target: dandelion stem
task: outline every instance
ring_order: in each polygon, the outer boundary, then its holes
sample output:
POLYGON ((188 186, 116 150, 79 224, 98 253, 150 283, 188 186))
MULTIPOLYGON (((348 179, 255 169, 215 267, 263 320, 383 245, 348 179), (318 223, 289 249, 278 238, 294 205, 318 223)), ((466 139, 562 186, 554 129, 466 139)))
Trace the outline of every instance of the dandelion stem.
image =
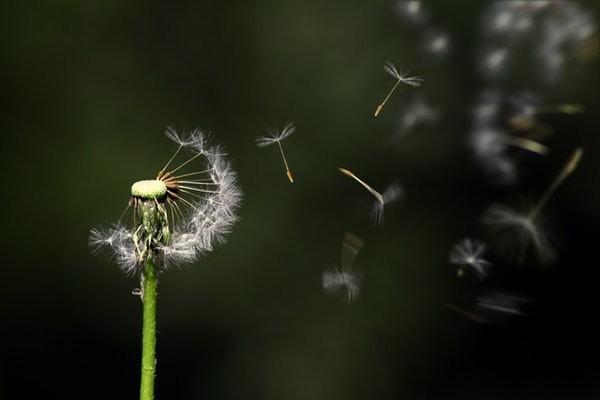
POLYGON ((386 97, 380 105, 379 104, 374 114, 374 117, 377 117, 386 103, 401 81, 399 78, 396 83, 390 91, 386 97))
POLYGON ((532 222, 538 215, 552 195, 558 188, 567 177, 576 169, 579 162, 582 156, 583 152, 582 148, 577 148, 573 153, 561 171, 557 176, 541 198, 535 206, 529 213, 526 217, 532 222))
POLYGON ((288 166, 287 161, 282 148, 280 141, 278 139, 277 143, 286 169, 286 173, 290 183, 293 183, 293 177, 291 172, 288 166))
POLYGON ((157 286, 157 272, 152 257, 147 257, 144 265, 143 276, 143 327, 142 350, 141 382, 140 391, 140 400, 154 400, 154 385, 156 366, 156 358, 155 354, 156 340, 156 308, 157 286))

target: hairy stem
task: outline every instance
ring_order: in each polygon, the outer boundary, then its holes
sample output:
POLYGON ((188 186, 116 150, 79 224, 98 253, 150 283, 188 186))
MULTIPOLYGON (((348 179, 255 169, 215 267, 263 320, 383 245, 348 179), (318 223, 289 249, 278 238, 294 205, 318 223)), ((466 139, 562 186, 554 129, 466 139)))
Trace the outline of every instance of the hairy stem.
POLYGON ((157 272, 152 257, 147 257, 144 265, 143 276, 143 328, 142 351, 141 381, 140 390, 140 400, 154 400, 154 385, 156 365, 155 346, 156 348, 156 308, 157 286, 157 272))

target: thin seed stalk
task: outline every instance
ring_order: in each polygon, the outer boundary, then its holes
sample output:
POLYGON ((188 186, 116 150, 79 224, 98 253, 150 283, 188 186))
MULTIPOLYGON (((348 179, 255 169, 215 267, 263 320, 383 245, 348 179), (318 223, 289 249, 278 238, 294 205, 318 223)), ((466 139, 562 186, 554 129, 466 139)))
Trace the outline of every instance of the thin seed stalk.
POLYGON ((158 274, 155 266, 152 257, 147 257, 144 264, 143 277, 143 327, 142 350, 141 380, 140 391, 140 400, 154 400, 154 386, 156 367, 156 356, 155 352, 156 344, 156 307, 158 274))

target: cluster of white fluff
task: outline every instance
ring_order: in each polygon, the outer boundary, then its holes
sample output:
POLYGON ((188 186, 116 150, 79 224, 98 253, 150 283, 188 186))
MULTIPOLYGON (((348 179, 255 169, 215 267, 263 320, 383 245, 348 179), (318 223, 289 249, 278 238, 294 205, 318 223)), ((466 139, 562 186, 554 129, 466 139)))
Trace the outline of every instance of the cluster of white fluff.
POLYGON ((352 270, 348 270, 333 268, 332 270, 324 271, 322 277, 322 287, 327 293, 332 295, 343 289, 345 292, 346 301, 349 303, 355 300, 360 295, 360 275, 352 270))
POLYGON ((472 128, 469 138, 470 148, 483 169, 484 173, 496 183, 502 185, 511 185, 518 181, 519 175, 516 155, 524 152, 540 154, 544 154, 548 151, 545 146, 525 136, 521 132, 517 131, 514 125, 521 121, 534 126, 538 125, 536 114, 539 100, 529 93, 524 92, 513 95, 507 95, 495 90, 484 90, 480 95, 472 111, 472 128))
MULTIPOLYGON (((166 133, 168 138, 195 155, 202 154, 197 159, 205 159, 205 166, 196 169, 200 171, 207 171, 205 175, 210 178, 211 183, 210 190, 202 196, 195 196, 188 199, 189 203, 181 206, 182 215, 174 225, 170 241, 166 244, 159 244, 155 250, 162 268, 194 262, 203 253, 211 251, 216 244, 222 242, 236 220, 241 198, 241 192, 237 182, 237 177, 226 158, 222 148, 209 146, 206 136, 198 130, 193 131, 186 137, 182 137, 169 128, 166 133)), ((113 253, 119 266, 126 272, 136 272, 141 264, 133 238, 134 226, 130 229, 118 224, 111 227, 91 229, 90 244, 97 249, 108 247, 113 253)))
POLYGON ((449 34, 444 30, 431 24, 431 16, 429 11, 425 6, 423 1, 415 0, 398 0, 395 5, 395 11, 400 19, 413 25, 423 32, 422 39, 422 50, 429 56, 436 58, 442 58, 446 56, 451 49, 451 42, 449 34))
POLYGON ((505 143, 502 139, 508 134, 501 123, 500 116, 501 106, 504 99, 497 91, 488 91, 482 93, 472 113, 473 125, 469 142, 475 156, 482 166, 486 174, 497 181, 502 184, 511 184, 515 182, 517 178, 517 170, 512 158, 509 157, 505 143))
POLYGON ((592 40, 596 32, 596 27, 590 14, 583 10, 577 2, 571 1, 555 1, 499 1, 493 2, 487 11, 483 19, 483 26, 487 38, 485 43, 494 43, 484 51, 481 67, 485 73, 491 76, 499 76, 506 72, 512 55, 521 44, 532 44, 535 64, 540 68, 539 73, 549 84, 557 81, 564 69, 565 62, 574 52, 580 54, 585 51, 586 42, 592 40))

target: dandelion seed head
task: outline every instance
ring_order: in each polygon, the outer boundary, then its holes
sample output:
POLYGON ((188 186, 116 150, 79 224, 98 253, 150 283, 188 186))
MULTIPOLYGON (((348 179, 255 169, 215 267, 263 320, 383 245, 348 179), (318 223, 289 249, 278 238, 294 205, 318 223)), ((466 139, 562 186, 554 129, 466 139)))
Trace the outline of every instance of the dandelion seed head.
POLYGON ((197 129, 184 136, 171 128, 167 128, 166 136, 178 145, 178 149, 158 175, 157 179, 136 182, 132 188, 132 201, 134 212, 134 223, 131 228, 118 224, 106 229, 97 228, 91 229, 89 241, 94 249, 105 247, 111 250, 121 268, 126 272, 136 272, 146 257, 153 256, 163 269, 176 265, 194 262, 201 255, 212 250, 216 244, 222 242, 237 219, 237 213, 241 200, 241 192, 237 183, 237 177, 226 158, 225 152, 218 146, 211 146, 203 133, 197 129), (160 228, 159 232, 149 231, 147 226, 136 220, 136 212, 141 215, 149 206, 155 214, 160 228), (189 151, 193 156, 172 169, 167 169, 182 148, 189 151), (200 164, 202 168, 187 172, 184 168, 197 168, 200 164))
POLYGON ((483 242, 466 238, 454 246, 451 251, 449 256, 450 262, 459 266, 458 274, 462 275, 464 269, 470 269, 478 279, 482 280, 487 277, 491 264, 491 263, 482 257, 486 250, 486 246, 483 242))

